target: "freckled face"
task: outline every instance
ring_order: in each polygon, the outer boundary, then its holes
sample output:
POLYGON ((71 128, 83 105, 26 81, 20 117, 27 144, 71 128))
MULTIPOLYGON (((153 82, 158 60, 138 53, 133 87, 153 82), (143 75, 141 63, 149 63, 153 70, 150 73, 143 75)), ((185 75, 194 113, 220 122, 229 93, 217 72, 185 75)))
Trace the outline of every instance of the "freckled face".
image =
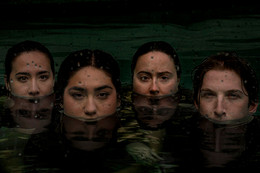
POLYGON ((12 64, 12 70, 10 74, 10 80, 8 81, 4 81, 6 82, 6 86, 14 95, 21 96, 32 97, 43 96, 51 94, 53 91, 54 81, 54 77, 51 69, 50 62, 46 55, 38 51, 30 51, 32 52, 27 52, 23 53, 14 59, 13 63, 12 64))
POLYGON ((110 115, 116 112, 116 109, 118 105, 116 89, 115 88, 110 77, 102 70, 89 66, 90 67, 85 67, 81 69, 72 76, 69 81, 64 91, 63 101, 64 107, 64 113, 68 115, 75 116, 87 119, 95 119, 103 116, 110 115))
POLYGON ((255 110, 252 106, 248 106, 249 102, 249 99, 246 92, 245 88, 242 86, 241 79, 234 71, 226 70, 222 71, 218 70, 211 70, 206 73, 204 77, 200 95, 198 99, 200 100, 200 105, 198 106, 199 112, 203 115, 207 116, 210 118, 221 121, 239 119, 249 115, 250 114, 255 112, 255 110))
POLYGON ((179 81, 177 77, 177 73, 176 70, 175 65, 171 57, 170 58, 167 54, 157 51, 153 51, 139 57, 137 61, 133 76, 133 90, 138 93, 140 94, 147 95, 165 95, 175 93, 178 91, 178 87, 179 81))

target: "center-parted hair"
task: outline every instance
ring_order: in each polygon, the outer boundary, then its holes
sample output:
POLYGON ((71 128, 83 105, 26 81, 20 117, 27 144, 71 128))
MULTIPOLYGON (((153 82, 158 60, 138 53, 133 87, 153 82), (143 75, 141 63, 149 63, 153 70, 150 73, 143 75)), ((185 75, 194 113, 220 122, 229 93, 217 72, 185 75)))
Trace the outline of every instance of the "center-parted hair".
POLYGON ((65 88, 68 84, 69 80, 76 72, 85 67, 91 66, 104 71, 107 75, 111 77, 112 82, 116 89, 117 93, 120 93, 121 88, 120 73, 120 69, 118 64, 116 60, 109 54, 100 50, 94 50, 85 49, 77 51, 76 51, 68 55, 68 57, 64 60, 60 66, 57 78, 56 88, 56 92, 59 97, 62 97, 65 88))

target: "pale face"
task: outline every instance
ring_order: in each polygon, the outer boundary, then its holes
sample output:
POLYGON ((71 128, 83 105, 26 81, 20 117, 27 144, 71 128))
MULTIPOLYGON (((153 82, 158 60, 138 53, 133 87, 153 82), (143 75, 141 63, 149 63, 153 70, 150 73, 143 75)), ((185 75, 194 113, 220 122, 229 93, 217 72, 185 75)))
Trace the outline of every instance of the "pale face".
POLYGON ((165 122, 171 119, 175 112, 177 107, 178 101, 176 100, 171 96, 166 97, 162 98, 154 97, 148 97, 140 95, 133 97, 133 101, 134 109, 135 109, 138 120, 144 124, 148 127, 153 128, 157 128, 165 122))
POLYGON ((10 74, 10 80, 8 81, 5 80, 6 86, 8 90, 10 90, 11 93, 16 96, 30 97, 34 97, 45 96, 51 94, 53 91, 54 81, 54 77, 51 69, 50 62, 46 55, 38 51, 33 51, 29 52, 25 52, 20 55, 16 57, 12 64, 12 70, 10 74))
POLYGON ((10 109, 14 120, 19 126, 20 127, 16 129, 21 131, 32 130, 32 133, 39 133, 44 131, 47 130, 47 126, 51 123, 52 109, 53 109, 54 101, 55 100, 54 95, 51 95, 46 97, 42 97, 39 99, 26 99, 19 97, 12 97, 14 104, 10 109))
POLYGON ((117 93, 115 88, 110 77, 103 71, 99 69, 92 67, 84 67, 74 74, 70 79, 64 91, 63 99, 64 113, 67 115, 80 118, 86 120, 93 120, 101 118, 112 114, 116 112, 116 109, 119 104, 117 98, 117 93))
POLYGON ((170 57, 166 54, 158 51, 154 51, 143 55, 139 57, 137 61, 133 76, 133 88, 134 92, 145 95, 164 95, 173 94, 177 92, 178 91, 179 79, 178 81, 175 65, 171 57, 170 57))
POLYGON ((85 122, 66 116, 63 116, 62 121, 65 134, 64 134, 66 138, 70 141, 73 146, 80 149, 89 151, 94 150, 100 148, 104 146, 112 139, 114 130, 117 128, 117 123, 118 123, 116 115, 112 115, 100 120, 95 123, 91 123, 89 124, 85 122))
POLYGON ((198 99, 200 100, 200 105, 196 105, 202 115, 206 116, 214 120, 220 121, 233 120, 240 119, 252 114, 256 112, 257 105, 249 105, 249 99, 246 92, 245 88, 242 86, 241 79, 234 71, 228 70, 222 70, 224 71, 216 70, 211 70, 206 73, 204 77, 200 95, 198 99))

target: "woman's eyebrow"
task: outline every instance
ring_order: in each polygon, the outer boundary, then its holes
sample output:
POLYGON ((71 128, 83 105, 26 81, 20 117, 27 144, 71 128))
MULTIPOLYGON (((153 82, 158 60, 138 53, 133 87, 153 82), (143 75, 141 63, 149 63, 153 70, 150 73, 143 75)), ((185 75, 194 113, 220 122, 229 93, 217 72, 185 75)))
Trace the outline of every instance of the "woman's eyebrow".
POLYGON ((168 71, 164 71, 156 73, 159 75, 159 76, 167 74, 173 75, 173 73, 168 71))
POLYGON ((47 73, 49 74, 51 72, 47 71, 41 71, 36 74, 39 75, 47 73))
POLYGON ((145 71, 140 71, 136 74, 146 73, 144 74, 150 75, 152 73, 145 71))
POLYGON ((74 90, 82 92, 85 92, 87 90, 85 89, 80 87, 74 86, 75 87, 71 87, 68 91, 74 90))
POLYGON ((95 88, 95 91, 99 91, 103 89, 109 88, 110 89, 114 89, 110 86, 108 85, 105 85, 101 86, 97 88, 95 88))
POLYGON ((19 72, 15 74, 15 76, 22 75, 30 76, 30 73, 26 72, 19 72))

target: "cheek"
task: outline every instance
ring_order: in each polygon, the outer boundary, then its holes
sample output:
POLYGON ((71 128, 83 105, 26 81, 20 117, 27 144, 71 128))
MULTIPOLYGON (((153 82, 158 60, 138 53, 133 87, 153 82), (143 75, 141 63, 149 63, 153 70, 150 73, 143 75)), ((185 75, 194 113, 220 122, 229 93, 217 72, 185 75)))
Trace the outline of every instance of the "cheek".
POLYGON ((199 108, 199 112, 202 114, 207 114, 212 111, 213 111, 213 107, 212 103, 203 101, 204 100, 200 100, 200 104, 198 108, 199 108))
POLYGON ((100 108, 100 113, 103 114, 112 114, 116 112, 117 104, 118 106, 117 98, 118 97, 114 96, 112 97, 107 100, 105 101, 107 102, 100 102, 98 103, 100 108))
POLYGON ((70 96, 66 95, 64 95, 63 103, 64 113, 71 115, 74 115, 78 113, 78 111, 79 113, 81 109, 80 108, 80 104, 79 104, 73 100, 70 96))

